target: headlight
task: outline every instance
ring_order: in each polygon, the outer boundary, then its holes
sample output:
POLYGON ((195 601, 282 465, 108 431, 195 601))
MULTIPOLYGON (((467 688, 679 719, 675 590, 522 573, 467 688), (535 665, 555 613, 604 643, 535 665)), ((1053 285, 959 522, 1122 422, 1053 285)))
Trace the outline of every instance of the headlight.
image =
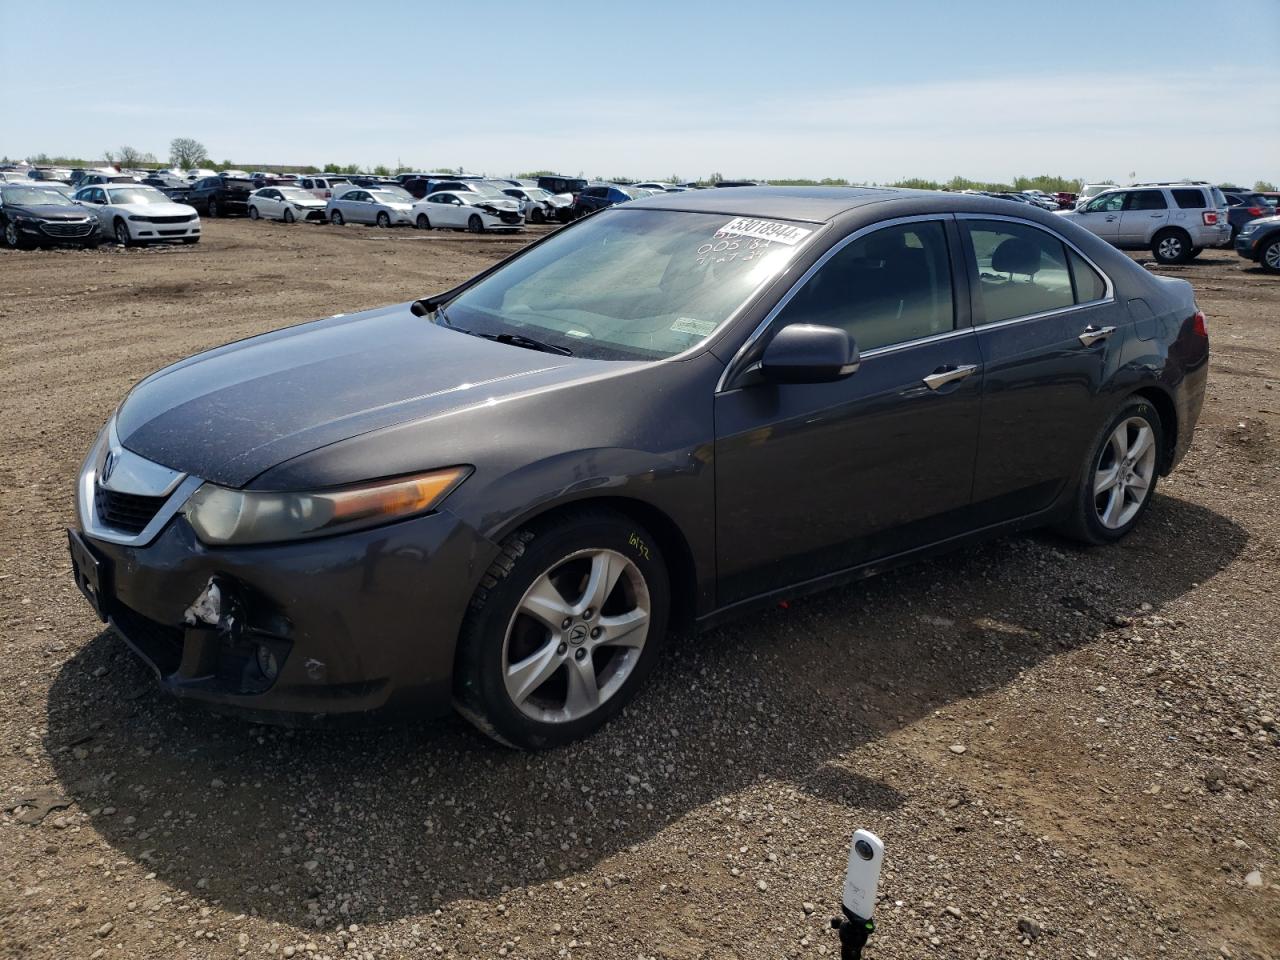
POLYGON ((1238 236, 1244 236, 1252 233, 1257 229, 1256 224, 1252 223, 1246 223, 1240 230, 1238 236))
POLYGON ((468 467, 455 467, 403 478, 307 493, 239 491, 207 483, 194 492, 182 511, 202 542, 212 545, 241 545, 303 539, 369 527, 429 511, 439 504, 469 473, 468 467))
POLYGON ((139 215, 129 215, 127 220, 134 221, 139 221, 144 222, 149 221, 150 217, 139 215))

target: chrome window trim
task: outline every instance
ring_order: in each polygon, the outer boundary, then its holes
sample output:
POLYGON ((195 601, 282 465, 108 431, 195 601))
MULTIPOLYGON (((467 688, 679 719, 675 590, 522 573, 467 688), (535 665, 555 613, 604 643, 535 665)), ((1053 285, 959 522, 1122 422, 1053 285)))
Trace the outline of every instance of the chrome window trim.
MULTIPOLYGON (((95 488, 102 463, 108 451, 124 450, 116 432, 114 415, 99 436, 82 467, 77 487, 78 511, 82 531, 92 538, 126 546, 146 546, 157 537, 162 529, 183 508, 190 495, 205 482, 200 478, 173 471, 156 464, 157 471, 168 471, 172 476, 164 491, 155 495, 168 497, 146 526, 137 534, 129 534, 106 525, 96 513, 95 488)), ((139 460, 151 463, 135 454, 130 454, 139 460)))
MULTIPOLYGON (((944 223, 955 216, 950 213, 936 213, 903 217, 879 221, 860 228, 834 244, 798 278, 771 309, 738 349, 719 377, 714 393, 718 395, 725 392, 725 386, 731 372, 735 370, 742 357, 759 339, 794 296, 820 268, 849 244, 862 237, 879 230, 907 223, 934 221, 944 223)), ((870 350, 862 357, 872 357, 889 346, 900 347, 922 341, 914 340, 870 350)), ((950 336, 968 327, 953 330, 924 339, 950 336)), ((954 307, 955 287, 953 278, 952 286, 954 307)))

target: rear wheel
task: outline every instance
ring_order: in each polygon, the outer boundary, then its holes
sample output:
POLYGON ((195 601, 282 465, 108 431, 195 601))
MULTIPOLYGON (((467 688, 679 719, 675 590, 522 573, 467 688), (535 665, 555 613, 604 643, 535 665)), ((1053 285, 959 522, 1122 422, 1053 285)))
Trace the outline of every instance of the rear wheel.
POLYGON ((1153 237, 1151 250, 1156 260, 1164 264, 1176 264, 1186 262, 1189 258, 1191 247, 1190 239, 1184 231, 1176 229, 1167 229, 1159 232, 1153 237))
POLYGON ((669 587, 666 569, 655 541, 643 529, 623 515, 604 510, 588 510, 565 519, 529 526, 509 536, 474 594, 460 637, 454 699, 459 710, 486 734, 506 744, 529 749, 557 746, 589 735, 622 710, 642 684, 660 654, 669 611, 669 587))
POLYGON ((334 210, 330 216, 330 221, 333 225, 342 226, 346 223, 342 214, 339 210, 334 210))
POLYGON ((481 216, 472 214, 468 220, 468 230, 473 233, 481 233, 485 230, 481 216))
POLYGON ((1087 543, 1100 544, 1118 540, 1132 530, 1149 504, 1157 485, 1164 440, 1163 425, 1158 413, 1150 403, 1139 397, 1126 403, 1106 424, 1095 439, 1083 468, 1072 513, 1064 526, 1063 533, 1087 543))
POLYGON ((1266 242, 1260 253, 1258 262, 1263 269, 1272 273, 1280 273, 1280 236, 1266 242))
POLYGON ((415 228, 421 230, 428 230, 432 229, 428 216, 425 214, 420 214, 416 217, 415 224, 415 228))
POLYGON ((220 209, 216 199, 211 197, 207 202, 208 216, 211 218, 217 218, 220 214, 220 209))
POLYGON ((1197 258, 1203 251, 1203 247, 1194 247, 1189 251, 1188 260, 1197 258))

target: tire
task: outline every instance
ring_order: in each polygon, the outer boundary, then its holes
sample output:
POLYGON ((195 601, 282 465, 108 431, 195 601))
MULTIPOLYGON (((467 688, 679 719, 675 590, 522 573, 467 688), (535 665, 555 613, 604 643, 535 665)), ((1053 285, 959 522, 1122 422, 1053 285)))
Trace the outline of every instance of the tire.
POLYGON ((217 218, 220 214, 220 210, 216 200, 211 197, 207 202, 207 213, 210 218, 217 218))
POLYGON ((335 209, 330 216, 330 223, 337 226, 344 226, 345 221, 341 212, 335 209))
POLYGON ((191 245, 199 243, 201 237, 198 236, 194 237, 189 237, 181 238, 182 244, 187 245, 191 245))
POLYGON ((665 563, 654 539, 638 524, 611 510, 589 509, 564 517, 530 525, 508 536, 474 594, 460 634, 454 686, 455 707, 485 734, 507 745, 525 749, 543 749, 563 745, 593 733, 622 710, 639 689, 661 654, 670 606, 670 589, 665 563), (607 595, 590 587, 606 571, 615 581, 607 595), (508 673, 512 663, 530 665, 523 682, 508 673))
POLYGON ((1258 263, 1263 270, 1270 273, 1280 274, 1280 236, 1276 236, 1265 243, 1259 253, 1258 263))
POLYGON ((5 220, 3 232, 5 245, 13 249, 24 249, 28 247, 29 243, 18 230, 16 224, 11 221, 5 220))
POLYGON ((1186 262, 1189 258, 1191 247, 1191 240, 1183 230, 1171 228, 1162 230, 1156 233, 1152 239, 1151 251, 1156 260, 1163 264, 1177 264, 1186 262))
POLYGON ((1203 252, 1204 247, 1194 247, 1189 251, 1188 260, 1193 260, 1200 256, 1203 252))
POLYGON ((1130 398, 1106 423, 1095 437, 1083 464, 1071 514, 1060 529, 1065 535, 1088 544, 1105 544, 1121 539, 1133 529, 1147 509, 1157 486, 1164 449, 1163 423, 1156 409, 1143 398, 1130 398), (1131 454, 1142 443, 1142 452, 1135 459, 1131 454))
POLYGON ((471 215, 468 220, 467 227, 468 231, 472 233, 483 233, 485 229, 480 215, 471 215))
POLYGON ((248 209, 248 215, 251 220, 257 220, 261 217, 257 207, 251 204, 248 209))
POLYGON ((530 214, 530 221, 535 224, 542 224, 546 222, 546 217, 541 207, 535 205, 530 214))
POLYGON ((134 242, 130 234, 126 223, 122 220, 118 218, 114 221, 113 228, 113 233, 117 244, 126 247, 132 246, 134 242))
POLYGON ((376 223, 377 227, 384 229, 390 228, 391 224, 389 215, 385 212, 378 212, 376 219, 376 223))
POLYGON ((286 208, 282 216, 283 223, 290 224, 295 222, 296 218, 291 210, 286 208))
POLYGON ((432 227, 428 217, 426 214, 420 214, 416 217, 415 224, 415 228, 421 230, 431 230, 432 227))

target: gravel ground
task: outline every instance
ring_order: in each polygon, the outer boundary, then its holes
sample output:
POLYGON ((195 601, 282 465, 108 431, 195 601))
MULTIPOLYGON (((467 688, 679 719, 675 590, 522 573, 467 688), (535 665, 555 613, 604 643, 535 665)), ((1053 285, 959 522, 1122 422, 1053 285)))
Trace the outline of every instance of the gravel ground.
POLYGON ((72 479, 94 434, 128 386, 154 368, 211 345, 310 318, 406 299, 465 277, 523 240, 214 220, 199 247, 142 251, 0 253, 4 431, 0 444, 0 949, 4 957, 505 957, 658 958, 835 956, 839 946, 829 928, 851 829, 866 825, 886 841, 887 857, 871 957, 1280 957, 1280 667, 1280 470, 1280 284, 1225 251, 1164 272, 1190 278, 1209 317, 1214 352, 1208 400, 1191 456, 1161 490, 1140 530, 1117 547, 1083 550, 1045 534, 1008 538, 771 611, 670 649, 648 691, 597 738, 541 756, 501 750, 459 722, 334 733, 271 730, 164 700, 119 639, 102 630, 70 581, 63 528, 72 521, 72 479))

